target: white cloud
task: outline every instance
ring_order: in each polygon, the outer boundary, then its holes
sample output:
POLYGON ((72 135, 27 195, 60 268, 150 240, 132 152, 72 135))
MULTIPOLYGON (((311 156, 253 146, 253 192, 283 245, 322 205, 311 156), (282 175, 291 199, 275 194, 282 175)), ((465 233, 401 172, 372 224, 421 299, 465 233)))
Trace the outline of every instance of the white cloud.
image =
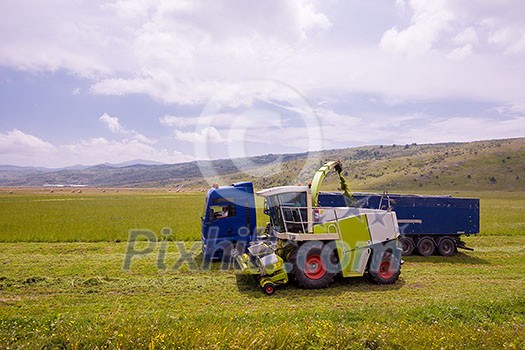
POLYGON ((330 28, 330 22, 326 15, 318 11, 316 2, 305 0, 252 2, 232 1, 175 2, 168 0, 145 1, 141 0, 84 2, 57 1, 53 4, 43 5, 36 1, 23 5, 12 4, 0 16, 0 64, 33 70, 67 70, 75 74, 94 78, 90 92, 97 94, 123 95, 135 93, 147 94, 163 102, 190 104, 201 103, 218 91, 225 82, 237 81, 248 76, 266 75, 280 61, 299 47, 313 34, 330 28), (28 5, 34 11, 25 11, 28 5))
POLYGON ((398 18, 393 22, 389 16, 381 23, 367 21, 367 16, 381 14, 359 13, 361 8, 352 2, 329 3, 305 0, 250 2, 240 1, 190 1, 148 0, 74 2, 57 0, 44 6, 39 1, 26 1, 25 5, 13 3, 0 11, 0 64, 34 70, 53 70, 64 69, 77 75, 92 77, 91 93, 110 95, 146 94, 163 103, 200 105, 232 83, 258 77, 280 80, 313 97, 320 91, 371 93, 390 100, 402 99, 449 97, 458 90, 447 93, 451 77, 465 75, 478 78, 462 83, 461 95, 473 99, 490 96, 497 100, 511 100, 504 91, 512 91, 525 78, 511 69, 524 59, 525 47, 524 7, 519 0, 508 0, 505 6, 491 2, 473 3, 465 0, 397 0, 398 18), (356 33, 343 31, 341 20, 359 23, 364 32, 377 31, 383 26, 383 37, 357 46, 347 44, 356 33), (475 64, 463 66, 456 63, 472 58, 475 64), (504 63, 498 54, 502 49, 509 56, 504 63), (490 83, 495 75, 500 83, 494 90, 490 83), (345 13, 349 15, 337 17, 333 13, 345 13), (27 5, 35 11, 25 11, 27 5), (33 23, 29 28, 23 23, 33 23))
POLYGON ((194 116, 177 117, 179 116, 166 115, 160 118, 159 117, 159 122, 163 125, 177 129, 188 128, 195 128, 198 126, 203 127, 212 125, 220 129, 228 128, 233 120, 239 116, 234 113, 216 113, 214 114, 194 116))
MULTIPOLYGON (((446 5, 446 1, 440 0, 429 1, 413 0, 409 2, 413 11, 412 24, 406 28, 401 30, 394 27, 385 32, 381 40, 380 44, 382 48, 395 54, 405 54, 410 56, 424 54, 430 50, 443 32, 449 29, 451 21, 455 18, 446 5)), ((397 2, 404 8, 406 6, 404 2, 397 2)))
POLYGON ((35 136, 23 132, 17 129, 15 129, 4 134, 0 132, 0 164, 23 165, 42 165, 42 160, 56 158, 56 150, 53 145, 35 136))
POLYGON ((468 27, 466 28, 451 39, 454 44, 461 45, 469 44, 473 45, 478 43, 478 36, 475 29, 472 27, 468 27))
POLYGON ((457 60, 461 60, 466 58, 472 54, 473 50, 473 49, 472 45, 468 44, 454 49, 447 57, 451 59, 457 60))
POLYGON ((429 125, 429 131, 426 137, 420 137, 416 140, 421 143, 426 142, 459 141, 483 140, 516 137, 523 137, 525 134, 525 116, 513 118, 496 120, 486 118, 470 117, 456 117, 443 120, 437 120, 429 125))
POLYGON ((332 24, 325 14, 317 12, 312 3, 302 3, 297 0, 294 4, 297 10, 299 24, 305 38, 307 37, 307 31, 314 28, 318 27, 324 29, 331 28, 332 24))
POLYGON ((518 38, 515 42, 514 42, 507 48, 506 53, 513 54, 517 55, 525 53, 525 31, 522 31, 521 35, 518 38))
POLYGON ((225 143, 229 141, 222 136, 216 128, 212 126, 208 126, 199 131, 190 132, 178 130, 174 131, 176 139, 180 141, 195 143, 213 144, 216 143, 225 143))
POLYGON ((104 138, 93 138, 74 144, 58 146, 58 151, 70 160, 73 156, 76 161, 68 164, 73 164, 81 162, 87 164, 98 164, 106 162, 114 163, 118 163, 136 159, 144 159, 167 163, 173 163, 193 160, 193 157, 187 156, 179 152, 171 152, 165 149, 158 149, 149 144, 136 139, 118 140, 108 140, 104 138))
POLYGON ((111 132, 116 133, 123 132, 124 130, 122 126, 121 126, 117 117, 113 117, 109 116, 106 112, 98 119, 102 122, 109 128, 111 132))
POLYGON ((506 105, 498 107, 497 110, 500 114, 504 115, 521 116, 525 116, 525 99, 509 105, 506 105))
POLYGON ((174 163, 193 160, 195 158, 176 151, 170 151, 153 147, 147 140, 143 141, 139 138, 119 140, 111 140, 101 137, 92 138, 71 144, 54 145, 35 136, 16 129, 4 134, 0 132, 0 164, 32 166, 62 167, 77 164, 93 165, 107 162, 112 163, 118 163, 136 159, 144 159, 167 163, 174 163))
POLYGON ((487 42, 493 46, 495 50, 503 51, 506 55, 517 56, 525 54, 525 26, 523 23, 523 18, 525 15, 525 6, 521 3, 511 6, 502 7, 508 12, 503 15, 498 16, 493 14, 484 18, 481 22, 481 27, 487 31, 487 42))
POLYGON ((159 117, 159 122, 164 125, 171 127, 184 127, 192 124, 190 123, 192 122, 188 122, 188 118, 184 118, 170 115, 166 115, 160 118, 159 117))
POLYGON ((131 135, 132 139, 146 144, 152 144, 156 143, 156 140, 151 139, 141 134, 134 130, 129 130, 122 126, 117 117, 111 117, 109 114, 105 113, 98 120, 102 122, 109 128, 112 133, 126 135, 131 135))
MULTIPOLYGON (((425 114, 415 115, 408 114, 390 115, 387 119, 379 115, 372 115, 358 119, 353 123, 323 123, 323 132, 326 136, 326 143, 332 147, 345 147, 345 142, 350 139, 356 145, 384 144, 387 139, 390 143, 403 144, 415 142, 422 144, 445 142, 465 142, 469 141, 515 137, 523 137, 525 133, 525 116, 522 112, 519 116, 502 118, 490 117, 459 116, 448 118, 425 114)), ((333 121, 337 121, 336 113, 329 112, 333 121)))

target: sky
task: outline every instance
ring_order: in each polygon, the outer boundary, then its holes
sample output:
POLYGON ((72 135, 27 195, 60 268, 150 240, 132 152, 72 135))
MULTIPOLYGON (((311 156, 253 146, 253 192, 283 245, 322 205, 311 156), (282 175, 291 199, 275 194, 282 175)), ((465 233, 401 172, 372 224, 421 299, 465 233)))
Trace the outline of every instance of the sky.
POLYGON ((393 0, 285 0, 204 0, 200 1, 172 0, 3 0, 0 4, 0 164, 57 168, 79 164, 121 163, 138 158, 165 163, 271 154, 293 153, 367 145, 456 142, 504 138, 525 137, 525 3, 520 0, 393 0))

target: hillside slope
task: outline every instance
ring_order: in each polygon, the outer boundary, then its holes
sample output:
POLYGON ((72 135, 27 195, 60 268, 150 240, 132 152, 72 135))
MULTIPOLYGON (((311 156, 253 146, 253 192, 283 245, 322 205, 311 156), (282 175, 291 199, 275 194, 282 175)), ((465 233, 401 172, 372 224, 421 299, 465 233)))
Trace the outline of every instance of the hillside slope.
MULTIPOLYGON (((373 146, 325 151, 320 154, 322 161, 340 159, 343 163, 345 177, 353 190, 366 189, 394 191, 398 189, 453 190, 508 190, 521 191, 525 190, 525 138, 461 143, 446 143, 442 144, 373 146)), ((290 179, 295 179, 304 162, 302 158, 287 162, 283 172, 268 178, 253 179, 257 187, 261 188, 286 184, 291 184, 290 179)), ((337 188, 338 179, 334 172, 325 181, 327 187, 337 188)), ((312 167, 299 177, 300 182, 308 182, 316 170, 312 167)), ((232 176, 230 180, 240 180, 241 176, 232 176)))
MULTIPOLYGON (((525 191, 525 138, 460 143, 389 145, 372 146, 315 152, 309 155, 316 161, 306 167, 308 154, 271 155, 231 160, 220 160, 198 163, 194 162, 166 165, 147 165, 141 164, 119 167, 100 165, 81 169, 43 170, 36 168, 0 167, 0 186, 42 186, 46 184, 68 184, 100 187, 208 187, 213 180, 225 184, 240 181, 253 181, 257 188, 294 184, 299 181, 307 184, 323 161, 339 159, 343 162, 346 177, 352 189, 397 190, 415 189, 434 190, 504 190, 525 191), (203 166, 213 169, 214 175, 204 179, 201 172, 203 166)), ((327 187, 337 187, 337 177, 333 174, 326 179, 327 187)))
POLYGON ((373 149, 377 156, 366 159, 351 160, 347 158, 351 168, 350 182, 353 186, 379 189, 412 188, 417 187, 431 190, 440 189, 450 189, 473 190, 483 189, 490 190, 525 190, 525 139, 487 141, 452 144, 430 145, 410 145, 373 149))

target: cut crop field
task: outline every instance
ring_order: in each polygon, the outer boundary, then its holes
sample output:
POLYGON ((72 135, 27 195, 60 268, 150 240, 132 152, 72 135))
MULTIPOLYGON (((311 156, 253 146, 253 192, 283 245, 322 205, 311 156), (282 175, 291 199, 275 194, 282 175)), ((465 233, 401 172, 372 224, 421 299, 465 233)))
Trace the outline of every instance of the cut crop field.
POLYGON ((16 191, 0 193, 0 343, 2 349, 30 348, 93 349, 251 348, 453 349, 525 348, 525 193, 488 192, 468 195, 481 197, 482 234, 464 239, 476 251, 460 253, 453 257, 406 257, 400 280, 395 285, 379 286, 371 284, 364 278, 340 279, 328 288, 320 290, 302 290, 291 284, 277 290, 274 296, 266 297, 248 276, 237 275, 233 270, 221 271, 218 263, 209 268, 203 264, 199 252, 199 218, 203 203, 203 193, 177 194, 160 191, 105 191, 85 190, 81 193, 16 191), (129 229, 147 229, 159 234, 164 227, 172 228, 174 240, 154 242, 127 242, 129 229), (141 257, 137 253, 126 261, 126 251, 145 252, 141 257))

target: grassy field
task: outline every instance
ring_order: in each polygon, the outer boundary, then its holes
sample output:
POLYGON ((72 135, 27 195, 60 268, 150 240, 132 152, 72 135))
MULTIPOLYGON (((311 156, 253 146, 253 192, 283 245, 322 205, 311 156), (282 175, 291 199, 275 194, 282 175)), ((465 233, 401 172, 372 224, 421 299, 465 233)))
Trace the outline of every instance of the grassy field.
POLYGON ((161 228, 170 227, 177 240, 183 241, 200 239, 200 231, 199 222, 204 203, 204 193, 172 193, 161 190, 117 190, 83 189, 81 193, 63 189, 40 191, 33 191, 25 189, 0 191, 0 242, 77 242, 122 241, 127 240, 129 229, 147 229, 160 234, 161 228))
MULTIPOLYGON (((0 242, 96 242, 105 241, 110 242, 127 241, 129 230, 136 229, 150 230, 159 235, 162 229, 166 227, 171 229, 176 240, 183 241, 191 241, 200 240, 200 219, 203 209, 205 194, 200 192, 188 193, 175 193, 164 190, 115 190, 85 189, 80 193, 65 189, 50 191, 19 189, 0 189, 0 242)), ((524 235, 525 228, 525 192, 453 192, 454 196, 481 197, 481 234, 486 235, 524 235)), ((258 215, 258 222, 264 224, 267 220, 260 209, 258 215)), ((258 198, 258 206, 262 209, 262 201, 258 198)))
MULTIPOLYGON (((330 288, 315 291, 303 290, 291 285, 280 288, 274 296, 266 297, 251 279, 213 266, 212 270, 204 269, 198 252, 199 218, 203 203, 203 193, 177 194, 162 191, 86 190, 82 193, 18 191, 0 192, 0 348, 72 348, 149 349, 194 348, 320 348, 390 349, 525 348, 525 194, 516 192, 456 193, 481 197, 482 232, 479 236, 466 238, 467 245, 475 248, 474 252, 461 253, 453 257, 407 257, 400 279, 394 286, 373 286, 363 278, 337 280, 330 288), (147 229, 159 233, 164 226, 172 229, 178 242, 158 242, 150 254, 132 259, 128 270, 123 269, 129 229, 147 229), (181 244, 190 258, 180 261, 181 244)), ((138 242, 136 250, 143 248, 147 242, 138 242)))

